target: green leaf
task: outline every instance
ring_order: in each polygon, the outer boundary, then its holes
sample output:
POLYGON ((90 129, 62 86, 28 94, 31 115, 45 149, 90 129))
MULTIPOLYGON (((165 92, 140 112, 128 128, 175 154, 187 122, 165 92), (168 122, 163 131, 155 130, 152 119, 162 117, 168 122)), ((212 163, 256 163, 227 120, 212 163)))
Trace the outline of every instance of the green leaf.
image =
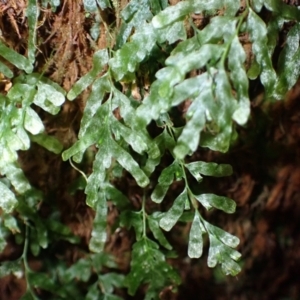
POLYGON ((216 151, 226 152, 229 148, 232 131, 231 119, 236 105, 236 101, 233 97, 232 90, 227 74, 227 72, 223 67, 219 67, 219 69, 212 68, 208 70, 208 73, 202 75, 199 87, 200 92, 189 108, 186 116, 187 118, 187 123, 178 139, 178 145, 175 147, 174 152, 177 157, 181 159, 186 155, 195 151, 198 145, 200 132, 204 127, 206 118, 213 126, 212 130, 201 133, 201 138, 200 142, 202 146, 207 147, 216 151), (197 135, 192 129, 196 128, 197 135))
POLYGON ((264 3, 265 7, 269 10, 273 11, 279 14, 283 17, 287 19, 300 21, 300 16, 298 7, 294 7, 292 6, 279 1, 273 0, 265 0, 264 3))
MULTIPOLYGON (((208 232, 218 238, 223 243, 229 247, 233 248, 238 246, 239 242, 240 242, 238 238, 221 229, 206 222, 204 222, 206 227, 207 231, 208 232)), ((239 256, 240 258, 240 255, 239 256)))
POLYGON ((147 161, 145 162, 147 163, 142 166, 142 169, 149 178, 150 176, 154 171, 157 165, 160 163, 161 157, 154 158, 148 157, 147 161))
POLYGON ((224 46, 220 45, 208 44, 204 44, 199 50, 195 50, 189 53, 184 53, 184 55, 181 53, 169 56, 166 62, 166 66, 177 66, 178 70, 183 76, 194 69, 199 69, 206 65, 210 61, 218 61, 222 54, 224 50, 224 46))
POLYGON ((195 195, 195 198, 208 210, 209 210, 213 207, 214 207, 228 213, 234 213, 236 208, 236 203, 232 200, 226 197, 220 196, 218 196, 214 194, 201 194, 199 195, 195 195))
POLYGON ((36 236, 38 244, 41 248, 46 249, 48 246, 49 242, 48 231, 45 225, 42 221, 42 220, 38 218, 36 218, 32 219, 34 220, 36 226, 35 227, 35 231, 36 229, 37 236, 36 236))
POLYGON ((225 16, 228 16, 235 17, 236 14, 240 8, 240 3, 239 1, 231 0, 226 0, 224 1, 223 1, 225 9, 225 16))
POLYGON ((132 226, 134 228, 136 236, 136 240, 140 240, 142 238, 143 230, 143 221, 142 217, 141 212, 136 212, 128 210, 126 210, 122 212, 120 216, 121 225, 127 227, 129 230, 132 226))
POLYGON ((31 73, 33 69, 33 67, 29 60, 23 56, 6 46, 0 41, 0 55, 12 64, 16 66, 19 69, 23 70, 28 73, 31 73))
MULTIPOLYGON (((98 197, 98 191, 100 187, 102 187, 105 182, 106 174, 105 170, 110 167, 111 163, 112 155, 110 152, 104 150, 108 150, 107 146, 106 149, 102 147, 102 151, 98 151, 95 157, 95 160, 93 164, 93 173, 89 176, 85 192, 87 195, 86 203, 91 207, 95 207, 98 197)), ((101 131, 105 134, 105 130, 101 131)))
POLYGON ((5 77, 10 78, 12 78, 14 75, 12 71, 11 71, 9 67, 8 67, 3 63, 0 61, 0 73, 2 73, 5 77))
POLYGON ((111 128, 115 136, 122 136, 125 141, 132 147, 134 151, 141 154, 148 149, 147 143, 144 140, 143 136, 141 136, 140 131, 135 131, 125 126, 114 118, 112 116, 111 121, 111 128))
POLYGON ((30 84, 28 85, 36 86, 38 82, 39 83, 42 83, 50 86, 56 90, 58 92, 65 96, 66 92, 65 91, 60 85, 48 78, 41 75, 42 74, 36 73, 31 73, 33 74, 26 75, 22 74, 15 79, 16 82, 25 83, 30 84))
POLYGON ((1 262, 0 269, 0 278, 4 277, 5 276, 10 275, 11 273, 15 274, 14 273, 22 275, 23 271, 22 273, 21 261, 20 260, 17 260, 13 261, 5 261, 1 262))
POLYGON ((157 203, 161 203, 164 198, 165 197, 170 185, 166 185, 162 184, 158 183, 160 184, 157 184, 151 195, 151 198, 153 202, 157 203))
POLYGON ((183 171, 178 161, 174 160, 172 164, 165 168, 161 173, 158 179, 158 181, 160 184, 167 185, 171 185, 174 180, 174 176, 175 178, 175 180, 181 180, 179 179, 183 178, 183 171))
POLYGON ((155 28, 159 28, 164 27, 191 13, 199 13, 205 10, 209 10, 220 9, 223 5, 223 1, 217 0, 210 2, 206 2, 199 0, 195 0, 193 1, 182 1, 174 5, 168 7, 161 12, 152 19, 152 23, 155 28))
POLYGON ((139 27, 131 38, 131 41, 125 44, 121 49, 117 50, 113 58, 110 59, 109 64, 113 73, 114 77, 119 82, 126 74, 134 72, 136 68, 138 63, 145 59, 145 58, 150 52, 154 46, 156 41, 156 35, 153 28, 150 24, 145 23, 139 27))
POLYGON ((207 124, 207 130, 202 133, 200 142, 201 146, 210 148, 211 150, 224 152, 228 151, 230 145, 232 132, 232 116, 237 105, 237 103, 233 96, 232 90, 227 73, 227 72, 222 65, 215 73, 212 68, 209 72, 214 72, 214 88, 214 95, 212 94, 212 90, 205 91, 205 96, 200 94, 199 97, 202 97, 202 100, 206 109, 206 116, 211 122, 207 124))
POLYGON ((80 240, 79 237, 74 235, 70 229, 70 228, 63 224, 61 222, 59 219, 55 220, 55 215, 52 215, 51 218, 46 220, 45 223, 47 229, 51 238, 51 239, 64 240, 69 242, 70 243, 74 244, 78 244, 80 240))
POLYGON ((90 260, 91 258, 93 268, 97 271, 96 272, 100 273, 104 267, 111 268, 117 268, 117 265, 113 256, 105 252, 100 252, 102 253, 92 254, 90 256, 90 260))
MULTIPOLYGON (((139 153, 146 151, 148 158, 146 163, 147 167, 153 167, 157 160, 160 156, 160 151, 156 143, 150 136, 146 129, 142 127, 136 115, 135 107, 137 103, 135 103, 119 91, 117 89, 113 89, 114 96, 112 100, 112 105, 116 105, 120 109, 120 113, 124 120, 124 122, 127 126, 126 127, 114 118, 111 118, 111 122, 115 125, 110 127, 112 128, 116 137, 122 136, 122 137, 127 143, 131 145, 134 150, 139 153)), ((150 175, 153 171, 149 172, 150 175)), ((144 172, 146 170, 143 168, 144 172)), ((150 169, 147 170, 150 171, 150 169)))
POLYGON ((63 148, 63 146, 54 136, 50 136, 43 133, 35 135, 30 135, 30 137, 31 141, 35 142, 49 151, 55 153, 55 154, 59 154, 62 152, 63 148))
POLYGON ((194 152, 197 148, 199 143, 200 137, 200 131, 202 131, 205 125, 205 116, 204 112, 201 108, 200 97, 198 101, 194 101, 189 108, 187 114, 187 123, 178 139, 178 143, 174 150, 174 153, 178 159, 183 159, 186 155, 194 152))
POLYGON ((282 99, 289 90, 294 86, 299 78, 300 74, 300 49, 299 45, 300 39, 300 23, 294 25, 289 32, 287 36, 284 48, 281 52, 278 61, 278 72, 279 76, 278 81, 276 88, 276 92, 275 97, 278 99, 282 99))
MULTIPOLYGON (((114 98, 113 96, 112 103, 115 105, 120 108, 120 113, 122 117, 124 120, 125 124, 131 127, 134 125, 140 125, 134 123, 137 122, 137 118, 135 113, 136 105, 137 107, 137 102, 129 98, 124 94, 114 87, 113 88, 113 92, 114 98)), ((143 128, 139 128, 140 131, 143 132, 143 128)))
POLYGON ((258 13, 260 12, 264 4, 264 1, 262 0, 252 0, 252 5, 254 10, 258 13))
MULTIPOLYGON (((30 145, 30 140, 27 133, 26 132, 23 128, 24 127, 19 126, 14 130, 16 135, 15 134, 14 138, 17 138, 19 142, 19 145, 13 150, 25 150, 29 149, 30 145)), ((9 137, 12 138, 12 136, 9 137)), ((9 141, 9 138, 8 139, 9 141)))
POLYGON ((97 0, 97 2, 101 9, 104 10, 106 8, 110 8, 111 6, 110 1, 108 0, 97 0))
POLYGON ((33 287, 43 289, 47 291, 52 292, 57 295, 59 295, 59 290, 57 285, 54 280, 54 278, 51 278, 48 274, 39 272, 33 272, 31 271, 27 273, 27 279, 33 287))
MULTIPOLYGON (((71 157, 79 153, 83 153, 86 149, 97 141, 97 135, 96 137, 97 132, 93 132, 91 133, 93 134, 87 135, 83 138, 82 138, 74 144, 68 149, 63 152, 62 155, 62 159, 65 161, 69 159, 71 157)), ((75 159, 74 157, 74 161, 78 163, 80 163, 81 159, 75 159)))
POLYGON ((170 134, 167 129, 166 127, 163 132, 158 136, 154 140, 157 145, 158 145, 161 155, 165 153, 166 150, 172 151, 176 143, 174 139, 170 134))
POLYGON ((48 84, 41 81, 40 80, 37 84, 37 86, 38 90, 34 98, 33 102, 40 107, 51 114, 55 115, 59 112, 60 108, 61 105, 65 102, 65 98, 63 94, 54 87, 53 86, 48 84))
POLYGON ((107 238, 106 228, 107 224, 107 206, 106 199, 105 195, 103 191, 99 191, 97 196, 98 196, 96 201, 97 201, 94 205, 95 211, 96 209, 96 214, 94 219, 93 228, 91 235, 91 239, 89 243, 89 247, 90 251, 92 251, 96 253, 100 253, 103 251, 107 238))
MULTIPOLYGON (((122 299, 120 298, 109 294, 112 294, 116 286, 116 288, 124 287, 123 286, 123 285, 125 277, 123 274, 119 274, 111 272, 112 273, 108 273, 99 276, 99 279, 104 292, 107 296, 114 296, 116 300, 117 299, 122 299)), ((106 299, 115 299, 111 297, 109 298, 106 299)))
MULTIPOLYGON (((180 58, 184 57, 185 55, 193 51, 201 49, 202 43, 200 43, 200 33, 196 33, 198 34, 194 36, 178 43, 178 45, 172 50, 171 55, 179 55, 180 58)), ((201 32, 203 32, 204 28, 201 32)))
POLYGON ((211 176, 218 177, 228 176, 232 174, 232 168, 230 165, 226 164, 219 164, 210 162, 196 161, 198 162, 194 162, 186 164, 185 165, 185 166, 198 182, 202 180, 202 176, 200 174, 207 176, 211 176))
POLYGON ((235 262, 242 256, 239 252, 231 248, 236 247, 239 243, 239 239, 236 237, 228 233, 217 227, 210 224, 203 220, 205 229, 209 235, 210 245, 209 249, 208 262, 208 267, 215 267, 217 263, 220 263, 224 272, 226 275, 230 274, 234 276, 238 274, 241 270, 240 266, 235 262))
MULTIPOLYGON (((0 158, 1 173, 6 175, 6 176, 10 181, 18 193, 23 194, 31 189, 31 187, 21 168, 15 163, 11 163, 3 165, 2 164, 1 160, 0 158)), ((6 161, 4 157, 4 162, 7 163, 7 159, 6 161)), ((10 198, 6 198, 11 200, 9 201, 14 201, 10 198)), ((2 154, 3 156, 3 151, 2 154)))
POLYGON ((244 125, 247 121, 250 115, 250 102, 248 94, 248 89, 249 85, 247 75, 245 70, 244 63, 246 59, 246 55, 244 50, 237 36, 235 36, 232 41, 230 47, 228 58, 228 65, 230 72, 231 70, 230 77, 234 88, 237 94, 236 96, 238 101, 238 107, 235 111, 232 118, 240 125, 244 125))
POLYGON ((148 284, 148 293, 154 291, 157 296, 162 289, 162 288, 169 284, 179 285, 180 279, 178 275, 168 263, 167 263, 163 254, 159 249, 158 245, 152 241, 146 238, 145 238, 133 244, 131 267, 130 273, 126 276, 125 284, 128 288, 129 295, 134 295, 139 285, 144 284, 148 284))
POLYGON ((106 149, 110 149, 112 152, 115 158, 123 168, 127 170, 135 179, 138 185, 142 187, 146 187, 149 183, 149 179, 139 166, 137 162, 133 159, 131 155, 121 147, 115 142, 115 141, 111 140, 109 141, 111 142, 107 141, 109 144, 106 145, 106 149))
POLYGON ((213 44, 217 44, 221 42, 222 41, 224 41, 230 44, 226 46, 230 46, 232 38, 236 35, 236 27, 237 19, 232 17, 224 16, 216 16, 211 18, 210 23, 200 32, 199 32, 197 37, 195 41, 195 43, 207 44, 209 43, 213 44))
POLYGON ((158 184, 155 188, 151 195, 151 198, 154 202, 159 203, 162 201, 166 194, 169 187, 172 183, 174 180, 174 175, 176 180, 180 180, 183 176, 183 171, 182 169, 176 160, 172 163, 172 164, 164 169, 160 175, 158 179, 158 184))
POLYGON ((187 36, 187 34, 184 26, 184 22, 182 20, 175 22, 165 27, 156 29, 158 37, 158 41, 159 43, 163 43, 167 41, 169 44, 173 44, 175 42, 179 40, 186 40, 187 36))
MULTIPOLYGON (((81 124, 79 134, 78 133, 79 138, 83 138, 85 135, 88 128, 92 127, 94 128, 99 127, 101 123, 96 119, 99 119, 95 116, 99 110, 102 104, 103 99, 106 93, 111 90, 111 84, 108 79, 108 75, 105 75, 99 78, 94 81, 92 86, 92 90, 89 96, 85 107, 83 116, 81 120, 81 124)), ((95 129, 91 129, 91 131, 95 129)))
POLYGON ((68 100, 73 100, 84 90, 95 80, 97 75, 102 71, 103 67, 107 64, 108 60, 109 59, 107 50, 106 49, 104 50, 100 50, 96 51, 93 57, 93 69, 83 76, 76 82, 68 93, 67 96, 68 100))
POLYGON ((169 98, 173 93, 173 86, 183 80, 183 75, 179 69, 172 67, 167 67, 158 71, 155 75, 158 80, 163 80, 159 87, 158 92, 161 98, 169 98))
POLYGON ((16 233, 20 233, 21 231, 18 225, 17 220, 13 215, 9 214, 4 214, 3 217, 3 225, 8 229, 14 234, 16 233))
POLYGON ((171 104, 169 99, 165 99, 160 96, 159 93, 159 89, 161 82, 157 81, 156 81, 151 85, 150 94, 146 97, 144 98, 143 102, 138 108, 136 112, 141 124, 144 126, 150 123, 152 119, 157 120, 160 116, 162 113, 166 113, 168 110, 171 104))
POLYGON ((65 282, 69 282, 75 279, 78 280, 82 280, 80 281, 86 282, 88 281, 92 273, 92 263, 90 259, 86 258, 81 258, 76 262, 69 268, 64 272, 64 280, 65 282))
POLYGON ((53 12, 55 12, 56 8, 60 5, 60 0, 42 0, 41 3, 42 1, 41 5, 42 3, 42 7, 47 8, 47 6, 49 3, 51 7, 53 12))
POLYGON ((151 1, 145 0, 131 0, 125 8, 121 12, 121 16, 123 20, 117 36, 116 44, 117 50, 124 45, 129 37, 133 29, 137 28, 142 25, 146 21, 150 21, 152 17, 152 14, 150 10, 149 3, 151 1))
POLYGON ((134 16, 135 14, 139 12, 139 10, 145 9, 145 6, 147 10, 149 9, 148 0, 131 0, 126 7, 122 10, 121 15, 124 20, 127 21, 131 20, 134 16))
POLYGON ((98 300, 99 298, 99 291, 100 293, 98 286, 98 282, 93 283, 95 284, 90 285, 87 293, 84 299, 85 300, 98 300))
POLYGON ((16 82, 9 91, 8 90, 7 96, 11 101, 12 102, 20 102, 25 104, 23 105, 28 105, 32 102, 35 91, 32 85, 25 83, 16 82))
POLYGON ((188 1, 182 1, 173 6, 170 6, 165 9, 160 13, 153 18, 152 21, 154 28, 159 28, 164 27, 174 22, 192 12, 193 12, 193 8, 194 8, 192 3, 188 1))
POLYGON ((80 139, 72 147, 63 152, 62 156, 63 160, 67 160, 72 156, 74 156, 74 161, 79 163, 82 159, 83 154, 86 149, 93 144, 100 140, 108 135, 106 128, 103 123, 107 121, 107 116, 109 112, 110 106, 109 107, 110 102, 109 101, 102 105, 101 106, 101 102, 106 92, 106 91, 110 91, 111 87, 109 82, 107 76, 103 76, 95 81, 92 87, 92 92, 89 97, 85 109, 84 114, 81 121, 81 127, 78 135, 80 139))
POLYGON ((17 154, 14 150, 7 146, 7 143, 0 141, 3 143, 0 143, 0 149, 2 154, 0 157, 0 162, 1 174, 4 174, 5 172, 5 168, 7 168, 7 164, 8 165, 15 162, 18 158, 17 154))
POLYGON ((174 92, 172 98, 171 97, 171 102, 173 106, 177 105, 181 103, 185 100, 189 98, 193 99, 197 97, 202 92, 204 87, 208 87, 208 85, 205 85, 205 82, 210 80, 207 73, 205 73, 200 75, 193 78, 189 78, 180 83, 174 87, 174 92))
MULTIPOLYGON (((43 194, 39 191, 32 188, 30 191, 26 192, 26 194, 18 197, 18 205, 17 210, 19 214, 26 218, 26 220, 30 220, 30 224, 28 229, 32 229, 33 233, 37 242, 38 238, 42 241, 46 241, 39 244, 47 243, 47 236, 50 230, 52 230, 52 226, 48 225, 52 223, 50 220, 40 217, 36 212, 36 206, 39 204, 43 194), (41 236, 37 236, 38 233, 41 236)), ((54 214, 50 217, 58 220, 58 216, 54 214)), ((60 226, 60 230, 62 234, 65 234, 65 226, 63 231, 60 226)), ((23 241, 23 236, 21 240, 23 241)), ((31 232, 30 237, 31 239, 31 232)))
POLYGON ((31 134, 36 135, 44 131, 44 126, 39 116, 34 110, 27 106, 24 121, 24 128, 31 133, 31 134))
POLYGON ((206 232, 203 225, 202 225, 198 211, 196 211, 195 214, 190 231, 189 237, 188 252, 188 256, 191 258, 197 258, 201 257, 203 249, 203 239, 202 235, 206 232))
POLYGON ((250 80, 254 80, 258 77, 261 72, 261 70, 260 66, 255 59, 254 59, 250 67, 247 72, 247 75, 250 80))
POLYGON ((29 0, 27 5, 26 14, 28 22, 29 35, 28 40, 28 59, 31 65, 33 65, 35 61, 36 57, 35 53, 37 48, 36 41, 36 29, 38 25, 39 8, 36 0, 29 0))
POLYGON ((163 214, 161 219, 160 220, 159 225, 166 231, 170 231, 172 227, 176 224, 182 214, 184 210, 186 201, 188 201, 188 196, 187 191, 185 188, 184 191, 175 199, 173 204, 169 211, 163 214))
POLYGON ((279 35, 286 21, 286 20, 279 15, 272 15, 270 19, 269 21, 268 19, 268 24, 267 28, 268 34, 268 52, 270 53, 274 53, 275 49, 276 49, 279 37, 279 35))
POLYGON ((261 69, 260 79, 265 88, 268 95, 272 95, 273 91, 277 78, 275 71, 272 64, 271 57, 271 53, 268 52, 268 41, 266 24, 263 21, 252 9, 249 9, 249 14, 247 20, 247 29, 249 33, 250 40, 252 43, 252 50, 255 56, 256 61, 260 65, 261 69))
POLYGON ((208 266, 212 268, 213 267, 215 267, 217 263, 220 263, 225 274, 227 275, 231 274, 233 276, 237 275, 241 270, 240 266, 235 262, 241 257, 240 253, 221 243, 215 236, 211 235, 209 235, 210 245, 208 259, 208 266))
POLYGON ((84 7, 85 11, 89 12, 93 12, 97 10, 97 5, 96 0, 83 0, 84 7))
POLYGON ((159 223, 160 217, 157 213, 155 213, 153 214, 147 218, 148 223, 149 227, 153 234, 156 240, 164 247, 169 250, 172 250, 172 246, 170 244, 167 240, 163 233, 159 227, 159 223))
POLYGON ((118 208, 118 209, 123 210, 129 206, 130 202, 128 198, 111 184, 106 184, 105 186, 105 190, 106 198, 111 200, 118 208))

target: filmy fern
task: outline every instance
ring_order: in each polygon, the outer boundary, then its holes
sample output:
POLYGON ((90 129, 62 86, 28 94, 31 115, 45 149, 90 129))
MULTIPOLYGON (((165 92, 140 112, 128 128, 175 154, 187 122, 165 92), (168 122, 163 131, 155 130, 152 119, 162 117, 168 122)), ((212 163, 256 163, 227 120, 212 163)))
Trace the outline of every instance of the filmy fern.
POLYGON ((1 178, 0 183, 0 253, 6 246, 6 239, 9 233, 15 235, 17 243, 24 244, 22 256, 15 261, 3 262, 0 267, 0 277, 13 273, 18 277, 25 275, 27 282, 27 292, 22 299, 36 299, 32 290, 32 286, 51 285, 49 280, 44 280, 46 275, 32 272, 27 263, 28 251, 37 257, 42 249, 48 248, 49 244, 55 240, 65 239, 72 243, 77 243, 78 239, 72 235, 70 229, 61 223, 59 217, 54 214, 46 221, 41 218, 37 208, 43 198, 42 193, 32 187, 25 175, 18 161, 18 152, 28 150, 34 141, 55 154, 61 153, 63 146, 57 139, 46 134, 44 125, 33 105, 53 115, 57 114, 65 100, 65 91, 57 84, 40 74, 32 72, 35 60, 36 46, 36 26, 39 9, 36 1, 28 1, 27 13, 29 33, 28 46, 28 57, 23 56, 13 50, 0 41, 0 54, 4 62, 0 62, 0 68, 3 75, 9 78, 13 78, 12 86, 6 95, 0 94, 0 150, 1 154, 0 163, 1 178), (14 77, 14 71, 7 65, 6 61, 20 70, 27 72, 14 77))
MULTIPOLYGON (((236 206, 233 200, 212 194, 195 194, 190 186, 188 172, 200 183, 203 176, 226 176, 232 173, 230 166, 198 161, 185 163, 186 156, 195 153, 200 145, 216 151, 227 152, 235 135, 234 122, 243 126, 247 121, 250 113, 250 103, 248 95, 248 77, 259 76, 268 96, 277 98, 282 97, 288 88, 279 92, 289 72, 288 60, 295 61, 300 46, 291 50, 290 40, 295 45, 296 26, 291 30, 289 39, 280 59, 285 60, 277 74, 272 64, 272 53, 274 49, 268 39, 268 27, 257 13, 261 10, 263 4, 254 0, 251 7, 249 2, 243 12, 238 14, 239 6, 236 1, 182 1, 173 6, 167 7, 165 3, 156 0, 156 11, 152 1, 132 1, 121 11, 122 23, 114 54, 105 60, 108 69, 104 75, 93 82, 91 94, 85 110, 78 142, 62 154, 65 160, 73 156, 75 161, 79 162, 85 149, 92 144, 96 144, 98 148, 94 164, 93 172, 89 177, 86 189, 87 203, 96 209, 95 227, 92 236, 90 247, 92 251, 102 251, 106 240, 105 233, 108 196, 105 189, 111 165, 117 162, 133 176, 139 186, 149 189, 149 177, 167 151, 173 156, 173 163, 163 170, 151 195, 152 202, 161 203, 173 181, 184 180, 184 188, 167 212, 156 212, 149 215, 145 208, 145 198, 140 212, 124 211, 121 215, 121 225, 135 228, 137 242, 133 245, 132 269, 125 282, 130 294, 134 294, 139 284, 150 283, 148 296, 152 298, 152 287, 156 293, 165 284, 162 279, 156 284, 146 276, 158 277, 157 271, 164 275, 164 259, 157 245, 147 237, 146 225, 159 243, 168 250, 172 248, 160 229, 168 231, 179 221, 184 211, 193 211, 188 248, 188 255, 192 258, 198 258, 202 255, 203 235, 207 233, 209 240, 208 266, 213 267, 220 263, 225 273, 235 275, 241 270, 237 262, 241 254, 233 249, 240 243, 238 238, 209 223, 201 214, 199 210, 200 204, 208 210, 214 208, 222 210, 227 213, 234 213, 236 206), (127 84, 135 81, 139 65, 150 59, 156 47, 177 43, 164 62, 164 66, 155 73, 156 79, 151 85, 150 92, 140 104, 121 93, 115 86, 115 82, 123 81, 127 84), (208 25, 201 30, 192 25, 193 34, 188 39, 186 32, 187 20, 191 20, 190 14, 208 14, 212 12, 215 14, 208 25), (191 101, 185 117, 187 123, 182 127, 178 128, 171 122, 170 109, 187 100, 191 101), (239 37, 245 32, 249 34, 254 58, 252 66, 246 70, 245 64, 246 54, 239 37), (147 133, 147 127, 153 119, 163 129, 162 133, 152 140, 147 133), (133 161, 129 145, 132 151, 144 155, 146 162, 133 161), (120 119, 115 118, 113 111, 120 109, 120 119), (156 15, 151 19, 151 11, 155 11, 156 15), (188 76, 192 71, 197 76, 188 76), (222 10, 223 14, 215 13, 222 10), (134 27, 134 33, 130 36, 134 27)), ((69 94, 69 99, 75 98, 86 86, 82 77, 69 94), (80 85, 78 92, 72 93, 80 85)), ((294 11, 285 5, 285 18, 295 18, 294 11)), ((168 274, 162 276, 174 283, 179 281, 171 275, 173 270, 168 270, 168 274)), ((267 9, 278 11, 274 1, 269 1, 265 4, 267 9)), ((299 74, 290 74, 289 82, 293 85, 299 74)), ((280 30, 278 25, 272 30, 280 30)))

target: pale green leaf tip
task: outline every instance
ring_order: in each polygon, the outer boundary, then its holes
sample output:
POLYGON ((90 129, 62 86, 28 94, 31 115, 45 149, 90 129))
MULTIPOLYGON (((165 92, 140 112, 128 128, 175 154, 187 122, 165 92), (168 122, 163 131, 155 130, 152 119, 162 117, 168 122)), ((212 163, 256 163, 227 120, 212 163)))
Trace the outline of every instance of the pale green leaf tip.
POLYGON ((72 88, 68 93, 67 95, 67 99, 70 101, 72 101, 78 96, 73 92, 72 88))
POLYGON ((14 194, 6 185, 1 182, 0 183, 0 192, 1 196, 0 201, 0 206, 6 214, 7 213, 11 213, 14 209, 17 204, 17 199, 16 199, 14 194))
POLYGON ((161 27, 160 24, 159 17, 158 16, 154 16, 152 20, 152 24, 154 28, 160 28, 161 27))
POLYGON ((69 156, 68 150, 66 150, 62 153, 62 157, 63 161, 66 161, 70 158, 70 154, 69 156))
POLYGON ((188 256, 192 259, 197 259, 201 257, 202 255, 202 249, 201 247, 200 249, 198 245, 194 245, 190 246, 189 244, 188 251, 188 256))
POLYGON ((250 107, 245 105, 244 105, 242 106, 241 106, 235 111, 233 115, 233 119, 240 125, 245 125, 247 122, 250 115, 250 107))

